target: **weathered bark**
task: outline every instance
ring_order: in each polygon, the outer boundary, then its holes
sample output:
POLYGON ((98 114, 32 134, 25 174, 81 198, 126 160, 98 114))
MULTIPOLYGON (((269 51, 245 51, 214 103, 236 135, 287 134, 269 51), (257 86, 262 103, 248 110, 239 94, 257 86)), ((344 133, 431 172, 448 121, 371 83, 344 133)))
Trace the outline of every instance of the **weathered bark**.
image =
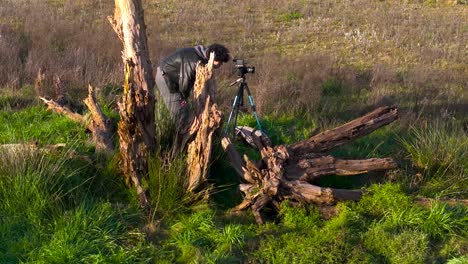
POLYGON ((214 56, 213 52, 210 56, 209 62, 205 65, 199 64, 196 70, 196 79, 194 85, 194 115, 192 124, 187 134, 186 133, 180 141, 182 150, 184 148, 185 142, 189 142, 187 150, 187 169, 189 181, 188 186, 188 191, 194 191, 206 181, 209 164, 211 158, 213 134, 220 125, 221 121, 221 113, 217 108, 217 104, 213 102, 216 87, 212 79, 213 75, 213 66, 214 56))
POLYGON ((114 132, 114 128, 111 119, 105 116, 97 102, 95 92, 93 87, 90 84, 88 87, 88 97, 84 101, 85 105, 87 106, 90 111, 91 115, 91 119, 89 122, 88 128, 92 131, 93 135, 93 141, 95 142, 97 150, 109 152, 113 150, 114 146, 112 141, 112 137, 114 132))
POLYGON ((320 156, 313 158, 309 158, 301 159, 294 163, 286 166, 285 170, 288 176, 286 177, 290 180, 294 180, 298 179, 304 181, 312 181, 323 175, 328 175, 333 174, 343 176, 348 176, 366 173, 370 171, 381 170, 385 170, 395 168, 396 165, 392 158, 385 158, 381 159, 375 158, 363 160, 347 160, 337 159, 329 155, 327 156, 320 156))
POLYGON ((302 200, 308 203, 323 204, 329 205, 335 203, 336 201, 353 200, 359 200, 363 193, 361 190, 333 189, 335 188, 324 188, 306 183, 302 181, 283 181, 284 185, 290 190, 285 195, 286 197, 290 196, 295 199, 300 201, 302 200))
POLYGON ((353 140, 366 135, 377 129, 394 121, 397 117, 397 107, 381 107, 363 116, 334 129, 325 131, 306 140, 288 146, 289 151, 295 156, 308 153, 323 153, 337 147, 348 143, 353 140))
POLYGON ((59 104, 53 100, 48 100, 43 97, 39 97, 48 107, 48 109, 54 112, 64 115, 69 118, 79 123, 83 126, 87 127, 87 123, 88 123, 85 117, 80 114, 76 113, 72 111, 68 108, 59 104))
POLYGON ((88 97, 83 101, 89 109, 92 117, 89 119, 85 116, 72 111, 68 108, 52 100, 48 100, 42 97, 38 97, 48 106, 49 110, 62 114, 75 121, 90 130, 93 136, 93 142, 95 143, 97 151, 111 152, 114 148, 112 141, 112 137, 114 130, 111 120, 103 114, 103 113, 97 102, 94 88, 89 84, 88 91, 88 97))
POLYGON ((222 139, 222 145, 233 167, 245 183, 240 185, 241 191, 245 193, 245 200, 233 210, 244 210, 251 207, 258 223, 264 223, 259 211, 269 203, 277 203, 285 199, 289 199, 302 203, 312 203, 322 206, 327 206, 343 200, 359 200, 363 194, 363 190, 350 190, 326 188, 310 184, 319 177, 332 174, 341 175, 354 175, 377 170, 385 170, 397 167, 396 163, 390 158, 358 160, 341 160, 325 154, 325 152, 365 135, 380 127, 390 123, 397 118, 397 109, 392 107, 383 107, 337 128, 316 135, 307 140, 291 145, 282 145, 271 147, 269 141, 261 138, 261 133, 250 132, 253 141, 261 153, 262 159, 257 163, 250 161, 245 155, 243 160, 226 135, 222 139))
POLYGON ((124 93, 122 99, 118 104, 120 116, 120 120, 118 126, 118 131, 120 146, 120 152, 122 164, 122 168, 128 185, 131 181, 136 188, 140 199, 140 206, 147 208, 149 205, 149 201, 141 185, 142 178, 147 176, 148 170, 147 160, 151 151, 155 149, 156 145, 155 140, 155 130, 154 107, 155 99, 153 94, 154 80, 151 63, 149 56, 147 42, 146 31, 141 0, 115 0, 115 5, 114 16, 108 18, 118 36, 121 40, 123 44, 122 58, 125 66, 125 70, 124 93))

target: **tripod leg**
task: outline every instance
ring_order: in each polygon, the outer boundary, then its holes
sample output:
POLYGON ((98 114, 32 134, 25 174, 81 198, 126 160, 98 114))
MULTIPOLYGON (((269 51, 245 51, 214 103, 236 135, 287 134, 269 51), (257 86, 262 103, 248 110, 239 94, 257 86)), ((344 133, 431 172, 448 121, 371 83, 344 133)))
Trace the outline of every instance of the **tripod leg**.
POLYGON ((235 131, 235 128, 237 124, 237 120, 240 107, 242 105, 243 99, 243 95, 244 85, 242 82, 239 86, 238 91, 233 103, 231 112, 229 116, 228 121, 225 128, 225 132, 228 133, 228 132, 232 118, 234 117, 233 131, 235 131))
POLYGON ((248 98, 255 118, 258 126, 259 130, 262 130, 258 116, 256 110, 254 102, 250 92, 250 90, 247 84, 245 84, 245 88, 247 91, 248 98))
POLYGON ((240 106, 242 102, 242 97, 240 97, 240 101, 239 99, 235 109, 235 114, 234 119, 233 130, 235 134, 235 130, 237 125, 238 114, 240 109, 240 106))
POLYGON ((227 133, 230 125, 231 119, 233 116, 233 114, 236 110, 236 120, 237 118, 237 113, 236 108, 238 99, 239 99, 237 95, 236 95, 233 102, 232 109, 229 116, 225 129, 225 133, 227 133))

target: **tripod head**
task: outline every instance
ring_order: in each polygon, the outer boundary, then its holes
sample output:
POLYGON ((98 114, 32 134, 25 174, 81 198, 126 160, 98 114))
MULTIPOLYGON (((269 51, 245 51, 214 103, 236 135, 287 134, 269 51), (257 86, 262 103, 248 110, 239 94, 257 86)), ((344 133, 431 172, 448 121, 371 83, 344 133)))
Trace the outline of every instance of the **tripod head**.
POLYGON ((244 60, 242 59, 234 59, 233 61, 235 64, 236 69, 237 67, 238 72, 238 76, 242 78, 244 78, 245 74, 248 73, 255 73, 255 67, 246 65, 244 60))

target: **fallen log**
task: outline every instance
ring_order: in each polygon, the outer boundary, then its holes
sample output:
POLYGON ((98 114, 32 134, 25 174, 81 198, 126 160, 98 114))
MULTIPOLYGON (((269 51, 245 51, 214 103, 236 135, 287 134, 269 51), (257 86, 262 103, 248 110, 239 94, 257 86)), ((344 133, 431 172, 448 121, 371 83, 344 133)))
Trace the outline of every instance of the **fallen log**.
POLYGON ((312 183, 322 176, 332 174, 345 176, 365 173, 371 171, 392 169, 396 167, 396 163, 391 158, 355 160, 348 160, 338 159, 326 153, 326 152, 350 142, 394 121, 398 116, 396 107, 381 107, 363 116, 336 128, 322 132, 304 141, 289 145, 270 146, 270 142, 254 131, 250 131, 250 136, 260 152, 262 159, 257 162, 253 162, 246 156, 242 157, 235 148, 228 136, 224 135, 221 141, 224 150, 231 164, 244 183, 240 185, 240 189, 245 195, 244 201, 236 207, 234 211, 244 210, 251 207, 257 223, 264 223, 261 214, 261 209, 271 203, 276 204, 286 199, 307 204, 313 203, 322 206, 332 205, 339 201, 350 200, 360 200, 364 190, 351 190, 328 188, 317 186, 312 183))
POLYGON ((48 107, 48 110, 61 114, 71 119, 72 120, 77 122, 86 127, 88 122, 87 122, 86 118, 82 115, 74 112, 67 107, 61 105, 53 100, 49 100, 45 98, 40 96, 39 99, 43 101, 48 107))
POLYGON ((49 110, 61 114, 82 125, 92 132, 94 142, 98 151, 111 152, 114 148, 112 140, 112 136, 114 132, 114 127, 111 120, 103 113, 97 102, 94 88, 90 84, 88 87, 88 97, 83 101, 90 111, 90 118, 84 115, 77 113, 53 100, 49 100, 43 97, 39 97, 48 107, 49 110))

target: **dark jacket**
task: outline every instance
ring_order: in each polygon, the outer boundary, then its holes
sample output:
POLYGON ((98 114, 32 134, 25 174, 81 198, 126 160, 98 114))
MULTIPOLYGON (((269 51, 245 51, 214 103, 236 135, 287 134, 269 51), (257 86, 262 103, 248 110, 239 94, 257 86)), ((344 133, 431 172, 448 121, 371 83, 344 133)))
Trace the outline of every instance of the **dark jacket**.
POLYGON ((198 62, 207 63, 206 48, 200 45, 195 47, 179 49, 161 61, 160 66, 167 85, 171 93, 180 93, 183 99, 187 99, 189 96, 194 84, 196 75, 196 66, 198 62))

